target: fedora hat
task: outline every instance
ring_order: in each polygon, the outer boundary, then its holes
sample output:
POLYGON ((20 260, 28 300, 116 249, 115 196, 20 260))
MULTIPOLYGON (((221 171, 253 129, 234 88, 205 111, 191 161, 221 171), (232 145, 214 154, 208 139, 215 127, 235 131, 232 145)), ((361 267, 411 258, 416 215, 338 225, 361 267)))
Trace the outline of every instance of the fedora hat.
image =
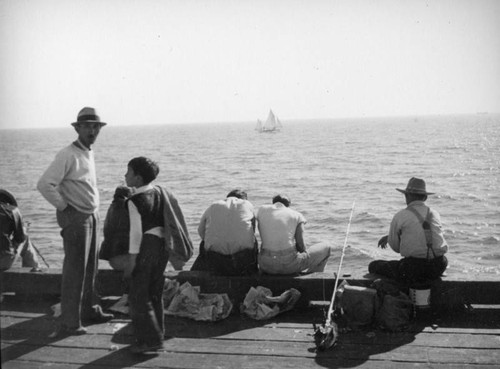
POLYGON ((16 207, 18 206, 18 204, 14 196, 8 191, 4 189, 0 189, 0 202, 8 203, 9 204, 16 207))
POLYGON ((395 189, 399 191, 400 192, 406 194, 430 195, 434 194, 435 193, 426 192, 426 184, 424 180, 418 178, 412 177, 409 181, 405 190, 397 188, 395 189))
POLYGON ((108 123, 101 122, 99 117, 95 109, 91 107, 83 107, 78 114, 76 122, 70 123, 74 126, 83 123, 99 123, 102 128, 104 126, 108 123))

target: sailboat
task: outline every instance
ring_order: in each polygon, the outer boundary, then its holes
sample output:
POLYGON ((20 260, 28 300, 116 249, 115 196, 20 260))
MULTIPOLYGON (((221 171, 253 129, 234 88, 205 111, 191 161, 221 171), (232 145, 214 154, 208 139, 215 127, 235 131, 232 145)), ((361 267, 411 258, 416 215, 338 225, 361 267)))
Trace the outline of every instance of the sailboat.
POLYGON ((257 124, 256 129, 259 132, 277 132, 281 130, 283 126, 282 125, 280 121, 274 114, 272 110, 270 110, 266 121, 262 122, 261 120, 257 120, 257 124))

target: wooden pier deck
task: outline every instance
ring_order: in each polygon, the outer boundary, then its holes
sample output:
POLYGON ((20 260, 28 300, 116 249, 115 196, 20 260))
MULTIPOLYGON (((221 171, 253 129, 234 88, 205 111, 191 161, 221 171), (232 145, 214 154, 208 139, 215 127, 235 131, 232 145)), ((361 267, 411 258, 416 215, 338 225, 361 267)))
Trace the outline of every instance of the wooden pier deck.
MULTIPOLYGON (((159 353, 144 355, 132 355, 127 348, 133 341, 128 316, 118 316, 109 323, 88 326, 87 335, 54 339, 48 338, 54 327, 54 321, 50 307, 59 301, 56 296, 44 294, 27 295, 19 294, 7 294, 1 305, 1 354, 2 368, 90 368, 333 368, 500 368, 500 306, 479 304, 471 311, 430 321, 413 321, 407 332, 391 333, 375 330, 364 330, 341 333, 338 345, 327 352, 316 352, 312 335, 314 323, 324 322, 322 307, 301 307, 265 321, 255 321, 239 313, 236 304, 229 318, 215 323, 199 322, 183 318, 166 317, 166 328, 165 349, 159 353)), ((111 305, 118 297, 108 297, 103 301, 111 305)))

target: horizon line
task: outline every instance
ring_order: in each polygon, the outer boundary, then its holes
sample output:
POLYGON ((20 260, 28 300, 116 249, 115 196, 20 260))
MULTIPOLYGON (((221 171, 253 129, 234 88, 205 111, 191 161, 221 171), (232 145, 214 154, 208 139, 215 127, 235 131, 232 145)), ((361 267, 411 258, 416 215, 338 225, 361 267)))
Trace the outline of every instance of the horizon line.
MULTIPOLYGON (((495 116, 500 115, 500 112, 491 112, 483 111, 485 112, 465 113, 438 113, 416 114, 404 114, 384 115, 350 116, 335 117, 311 118, 280 118, 281 121, 286 122, 309 121, 327 121, 352 120, 398 118, 412 118, 416 119, 424 117, 465 116, 495 116)), ((174 122, 152 123, 113 124, 109 127, 126 127, 149 126, 178 125, 191 125, 214 124, 251 124, 256 122, 258 118, 253 120, 223 121, 209 121, 187 122, 174 122)), ((50 126, 48 125, 38 126, 4 127, 0 126, 0 130, 12 130, 64 128, 67 126, 59 125, 50 126)), ((67 123, 69 127, 71 124, 67 123)))

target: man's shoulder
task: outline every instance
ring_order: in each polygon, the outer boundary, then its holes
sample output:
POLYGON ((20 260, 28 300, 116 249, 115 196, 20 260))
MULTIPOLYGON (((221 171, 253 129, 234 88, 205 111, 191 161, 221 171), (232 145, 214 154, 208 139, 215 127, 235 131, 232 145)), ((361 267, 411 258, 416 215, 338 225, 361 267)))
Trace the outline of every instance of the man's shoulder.
POLYGON ((275 209, 273 205, 269 205, 265 204, 267 205, 262 205, 258 207, 257 211, 258 215, 260 213, 271 212, 275 209))
POLYGON ((215 200, 217 201, 213 201, 210 206, 219 206, 223 205, 222 206, 226 205, 227 201, 228 200, 215 200))
POLYGON ((401 209, 395 213, 392 219, 392 222, 398 221, 399 222, 403 221, 402 220, 407 218, 411 216, 414 216, 412 212, 408 208, 405 208, 401 209))
POLYGON ((209 206, 207 210, 216 211, 226 211, 237 210, 239 211, 243 209, 248 209, 253 211, 253 205, 249 201, 241 199, 235 198, 231 198, 224 200, 219 200, 215 201, 209 206))
POLYGON ((157 196, 161 196, 161 191, 159 191, 153 187, 151 187, 139 192, 134 193, 128 198, 130 199, 142 197, 148 197, 157 196))
POLYGON ((304 215, 300 212, 296 210, 292 209, 289 209, 294 213, 292 213, 299 223, 304 223, 304 225, 307 221, 304 215))
POLYGON ((56 154, 56 158, 67 157, 73 156, 78 152, 75 145, 72 143, 60 149, 56 154))
POLYGON ((227 203, 223 200, 218 200, 213 202, 207 207, 206 211, 213 212, 211 211, 216 211, 220 209, 226 209, 228 208, 227 203))

